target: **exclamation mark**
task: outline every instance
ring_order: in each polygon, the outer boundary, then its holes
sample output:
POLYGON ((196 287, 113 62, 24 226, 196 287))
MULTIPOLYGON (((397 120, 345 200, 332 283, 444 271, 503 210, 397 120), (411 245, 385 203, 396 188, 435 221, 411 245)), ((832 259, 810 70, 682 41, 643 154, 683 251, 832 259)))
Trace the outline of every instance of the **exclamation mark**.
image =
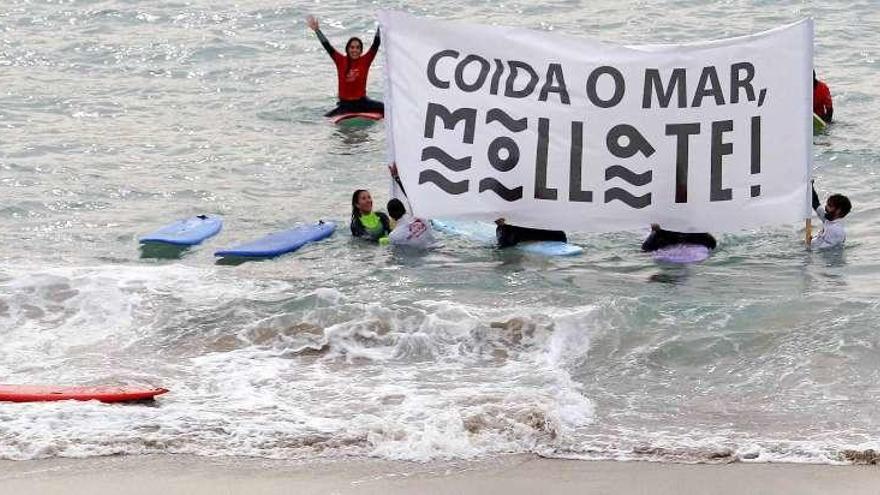
MULTIPOLYGON (((755 116, 751 118, 751 174, 755 175, 761 172, 761 116, 755 116)), ((761 185, 751 185, 751 197, 756 197, 761 195, 761 185)))

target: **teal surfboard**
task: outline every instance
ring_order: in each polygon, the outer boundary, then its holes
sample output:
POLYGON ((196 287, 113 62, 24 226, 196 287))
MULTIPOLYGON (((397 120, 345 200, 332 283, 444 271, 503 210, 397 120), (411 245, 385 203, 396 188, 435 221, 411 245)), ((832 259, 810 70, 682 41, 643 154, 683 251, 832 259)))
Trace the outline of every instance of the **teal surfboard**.
MULTIPOLYGON (((438 231, 450 235, 459 236, 487 246, 494 246, 497 242, 495 231, 496 225, 486 222, 459 220, 442 220, 432 219, 431 224, 438 231)), ((547 256, 568 256, 583 254, 583 247, 564 242, 554 241, 530 241, 517 244, 513 249, 532 254, 547 256)))
POLYGON ((814 134, 823 132, 827 127, 828 124, 820 117, 817 114, 813 113, 813 132, 814 134))

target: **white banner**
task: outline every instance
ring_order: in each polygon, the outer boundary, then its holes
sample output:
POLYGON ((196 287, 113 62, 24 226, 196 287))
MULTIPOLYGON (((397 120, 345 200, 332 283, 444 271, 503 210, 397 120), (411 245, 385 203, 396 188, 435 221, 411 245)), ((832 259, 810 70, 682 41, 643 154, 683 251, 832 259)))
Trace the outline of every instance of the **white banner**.
POLYGON ((808 20, 752 36, 698 44, 626 47, 535 31, 429 20, 395 12, 380 13, 385 57, 385 95, 388 142, 415 213, 426 218, 460 217, 489 220, 504 216, 509 223, 532 227, 601 232, 642 228, 651 222, 676 231, 726 231, 801 221, 809 212, 809 174, 812 157, 812 20, 808 20))

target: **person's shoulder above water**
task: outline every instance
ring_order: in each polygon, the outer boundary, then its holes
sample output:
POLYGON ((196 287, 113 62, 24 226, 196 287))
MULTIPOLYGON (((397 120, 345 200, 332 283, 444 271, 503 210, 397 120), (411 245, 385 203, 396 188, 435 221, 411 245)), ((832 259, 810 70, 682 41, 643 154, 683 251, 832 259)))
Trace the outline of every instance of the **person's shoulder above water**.
POLYGON ((496 237, 499 248, 505 248, 515 246, 521 242, 536 241, 544 241, 567 242, 567 237, 564 231, 543 229, 524 227, 508 224, 505 218, 499 218, 495 220, 496 228, 496 237))
POLYGON ((661 228, 659 224, 652 224, 650 233, 643 243, 641 249, 646 252, 652 252, 672 245, 683 244, 699 245, 704 246, 709 249, 715 249, 717 246, 717 240, 709 233, 687 233, 665 230, 661 228))
POLYGON ((354 191, 351 202, 352 206, 352 213, 350 225, 351 234, 355 237, 362 238, 382 243, 388 243, 387 234, 391 232, 390 222, 388 216, 381 212, 373 212, 373 201, 369 191, 363 189, 359 189, 354 191))

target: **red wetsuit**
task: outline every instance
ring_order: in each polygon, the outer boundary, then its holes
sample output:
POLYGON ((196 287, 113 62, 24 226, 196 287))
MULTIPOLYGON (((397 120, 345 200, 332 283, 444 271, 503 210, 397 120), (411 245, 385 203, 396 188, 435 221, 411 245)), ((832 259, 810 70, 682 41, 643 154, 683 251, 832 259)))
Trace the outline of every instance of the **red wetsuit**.
POLYGON ((330 54, 337 68, 338 84, 338 96, 340 100, 346 101, 357 100, 366 97, 366 89, 368 74, 370 66, 374 59, 378 50, 378 43, 373 43, 369 51, 356 59, 351 59, 335 50, 330 54))
POLYGON ((332 58, 337 69, 339 105, 326 116, 349 112, 371 112, 384 113, 384 105, 380 102, 368 99, 366 95, 366 89, 369 69, 378 51, 380 43, 380 34, 378 29, 372 44, 368 51, 356 59, 351 59, 346 55, 335 50, 320 30, 315 32, 325 49, 332 58))
POLYGON ((832 100, 830 91, 827 85, 823 82, 817 80, 814 85, 813 104, 813 112, 826 122, 830 122, 832 120, 833 110, 832 100))

